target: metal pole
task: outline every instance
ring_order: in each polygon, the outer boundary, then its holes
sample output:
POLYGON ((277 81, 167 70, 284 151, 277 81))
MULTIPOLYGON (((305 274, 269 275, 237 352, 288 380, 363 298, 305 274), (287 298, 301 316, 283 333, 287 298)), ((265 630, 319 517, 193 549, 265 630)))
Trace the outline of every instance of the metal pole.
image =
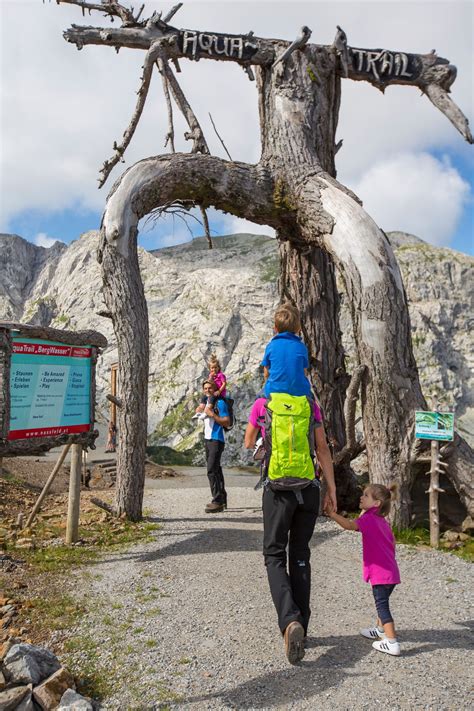
POLYGON ((71 463, 68 508, 66 536, 66 543, 70 544, 76 542, 78 538, 80 503, 81 471, 82 450, 82 446, 77 444, 73 444, 71 450, 71 463))
POLYGON ((438 465, 439 455, 439 442, 436 440, 431 440, 431 464, 430 477, 429 498, 430 543, 430 545, 437 548, 439 544, 440 525, 439 524, 439 469, 438 465))
POLYGON ((26 527, 30 526, 36 515, 39 510, 44 498, 47 494, 53 481, 62 465, 65 458, 71 446, 70 442, 64 446, 59 458, 54 467, 48 479, 45 484, 43 489, 35 504, 31 513, 26 523, 26 527))

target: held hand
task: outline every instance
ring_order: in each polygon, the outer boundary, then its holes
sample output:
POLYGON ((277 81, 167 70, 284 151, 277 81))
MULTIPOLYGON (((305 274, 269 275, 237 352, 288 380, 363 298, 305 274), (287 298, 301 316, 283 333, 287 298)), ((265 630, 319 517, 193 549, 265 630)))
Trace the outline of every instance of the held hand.
POLYGON ((329 516, 337 511, 337 503, 336 492, 335 488, 333 489, 328 489, 325 496, 323 507, 324 512, 329 516))
POLYGON ((208 417, 213 418, 215 417, 215 413, 212 407, 208 406, 207 405, 204 411, 204 412, 208 417))

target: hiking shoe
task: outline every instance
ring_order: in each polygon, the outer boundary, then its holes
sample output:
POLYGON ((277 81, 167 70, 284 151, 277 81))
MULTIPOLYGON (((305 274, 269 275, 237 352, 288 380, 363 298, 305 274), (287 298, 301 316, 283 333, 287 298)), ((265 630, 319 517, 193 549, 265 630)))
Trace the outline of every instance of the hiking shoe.
POLYGON ((386 638, 379 641, 372 642, 372 647, 378 651, 391 655, 396 656, 400 656, 401 652, 400 644, 396 641, 392 642, 388 641, 386 638))
POLYGON ((374 640, 385 639, 385 633, 379 630, 379 628, 375 626, 376 627, 364 628, 359 630, 360 634, 366 638, 374 640))
POLYGON ((303 642, 305 635, 303 627, 299 622, 294 621, 289 623, 284 632, 284 639, 286 655, 290 664, 295 664, 303 658, 305 653, 304 642, 303 642))
POLYGON ((206 513, 216 513, 224 511, 225 507, 225 504, 221 503, 211 502, 206 505, 205 510, 206 513))

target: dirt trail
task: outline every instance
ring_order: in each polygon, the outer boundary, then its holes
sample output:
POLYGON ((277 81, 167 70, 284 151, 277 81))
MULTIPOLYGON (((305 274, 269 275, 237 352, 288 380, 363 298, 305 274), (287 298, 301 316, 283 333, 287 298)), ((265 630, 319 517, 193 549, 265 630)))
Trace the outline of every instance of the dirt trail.
POLYGON ((202 477, 190 482, 160 482, 159 488, 147 489, 145 506, 162 525, 154 541, 108 557, 88 570, 77 572, 77 596, 96 601, 73 634, 87 636, 100 650, 96 662, 114 682, 115 691, 102 704, 105 709, 189 708, 194 709, 411 709, 458 710, 470 708, 469 690, 472 685, 472 618, 473 567, 464 561, 446 554, 399 545, 398 556, 403 582, 391 598, 404 655, 397 659, 372 651, 371 643, 358 635, 358 628, 372 622, 374 609, 370 588, 361 579, 360 536, 342 531, 328 520, 318 522, 312 545, 313 583, 309 648, 301 665, 293 668, 286 661, 267 584, 262 555, 261 493, 253 491, 248 477, 230 488, 228 512, 215 515, 203 514, 209 493, 202 477))

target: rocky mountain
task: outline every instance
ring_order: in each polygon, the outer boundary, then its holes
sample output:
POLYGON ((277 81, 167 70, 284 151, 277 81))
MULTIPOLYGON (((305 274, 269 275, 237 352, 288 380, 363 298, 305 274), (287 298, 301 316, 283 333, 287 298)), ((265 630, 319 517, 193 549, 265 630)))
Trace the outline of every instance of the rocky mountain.
MULTIPOLYGON (((16 321, 23 319, 25 304, 37 286, 39 275, 44 272, 43 280, 49 280, 60 257, 67 248, 65 244, 57 242, 49 249, 37 246, 16 235, 0 234, 0 314, 2 319, 16 321)), ((47 313, 40 316, 46 321, 48 317, 47 313)))
MULTIPOLYGON (((226 461, 238 463, 246 460, 242 447, 242 431, 250 405, 262 385, 258 365, 266 343, 272 335, 272 315, 278 300, 277 288, 278 258, 276 241, 267 237, 241 234, 214 239, 215 248, 210 251, 204 238, 195 239, 190 243, 153 252, 140 251, 140 264, 148 303, 150 326, 149 434, 157 456, 170 461, 203 461, 199 427, 191 418, 200 390, 200 383, 207 373, 206 361, 211 352, 216 352, 227 375, 236 406, 237 425, 229 435, 226 461)), ((474 397, 472 389, 473 341, 471 325, 473 258, 453 250, 436 248, 415 237, 401 233, 389 233, 401 267, 410 306, 414 349, 425 394, 442 396, 448 405, 455 405, 459 430, 472 442, 474 431, 474 397)), ((107 418, 105 394, 109 391, 110 365, 118 359, 111 322, 97 314, 104 308, 99 265, 96 260, 98 234, 90 231, 68 246, 57 244, 49 249, 39 248, 14 235, 0 235, 0 318, 72 329, 95 328, 108 338, 109 346, 99 359, 99 416, 107 418)), ((353 358, 348 309, 343 305, 342 326, 350 371, 353 358)))

